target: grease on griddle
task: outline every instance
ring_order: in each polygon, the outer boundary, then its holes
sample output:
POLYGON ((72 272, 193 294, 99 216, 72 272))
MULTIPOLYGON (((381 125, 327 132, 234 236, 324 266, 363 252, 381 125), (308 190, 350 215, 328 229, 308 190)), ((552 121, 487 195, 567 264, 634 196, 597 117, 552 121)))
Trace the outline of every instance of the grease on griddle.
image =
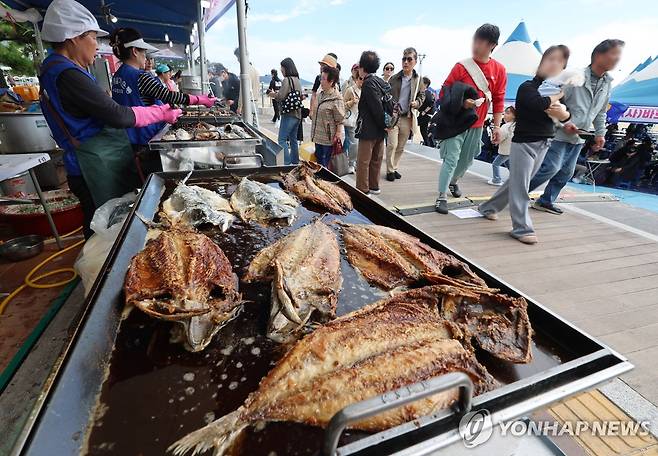
MULTIPOLYGON (((89 434, 87 455, 163 455, 170 444, 213 419, 229 413, 241 405, 249 393, 256 390, 260 381, 284 353, 286 348, 266 338, 265 334, 270 305, 270 284, 241 284, 240 291, 247 302, 237 317, 222 329, 203 352, 191 353, 170 342, 171 323, 151 319, 139 312, 131 312, 121 323, 110 365, 108 379, 103 385, 100 397, 100 405, 104 412, 102 420, 96 420, 89 434)), ((320 214, 300 205, 297 221, 291 226, 262 226, 237 220, 226 233, 211 227, 201 230, 222 248, 232 265, 234 272, 241 277, 258 251, 296 229, 307 224, 320 214)), ((322 442, 323 430, 290 423, 269 424, 257 432, 251 428, 241 444, 239 455, 309 455, 317 452, 322 442)), ((344 282, 338 301, 337 314, 342 315, 382 298, 385 294, 369 285, 353 270, 342 254, 341 265, 344 282)), ((225 180, 193 183, 218 191, 224 196, 229 196, 236 185, 225 180)), ((356 223, 368 222, 360 213, 354 211, 341 219, 356 223)), ((166 199, 175 186, 175 182, 168 182, 162 200, 166 199)), ((338 217, 327 215, 323 220, 337 232, 337 227, 331 222, 338 217)), ((346 433, 345 441, 362 434, 346 433)))

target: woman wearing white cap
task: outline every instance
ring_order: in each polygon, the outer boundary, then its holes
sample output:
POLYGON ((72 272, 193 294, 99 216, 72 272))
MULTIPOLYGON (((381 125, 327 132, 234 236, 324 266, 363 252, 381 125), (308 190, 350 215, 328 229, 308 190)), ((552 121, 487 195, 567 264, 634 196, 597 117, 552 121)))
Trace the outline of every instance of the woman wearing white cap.
POLYGON ((135 107, 131 108, 119 105, 98 86, 94 77, 84 69, 93 63, 97 50, 97 37, 109 35, 101 30, 94 16, 83 6, 72 0, 54 0, 48 7, 44 19, 41 33, 44 40, 52 43, 53 53, 45 59, 40 70, 41 104, 43 113, 58 145, 65 151, 64 162, 71 191, 80 199, 85 218, 84 224, 85 236, 90 236, 89 224, 96 208, 112 198, 118 197, 138 187, 139 183, 133 152, 125 128, 140 127, 165 121, 173 124, 182 112, 169 106, 135 107))
MULTIPOLYGON (((203 95, 190 95, 179 92, 172 92, 160 82, 156 76, 145 70, 147 52, 159 50, 145 42, 138 31, 132 28, 121 28, 114 31, 109 39, 115 56, 122 61, 121 67, 117 70, 112 79, 112 97, 118 103, 125 106, 148 106, 166 103, 178 105, 203 105, 210 108, 214 105, 216 98, 203 95)), ((128 129, 128 135, 138 157, 144 177, 153 172, 162 171, 159 153, 149 150, 148 143, 162 128, 161 123, 144 127, 128 129)))

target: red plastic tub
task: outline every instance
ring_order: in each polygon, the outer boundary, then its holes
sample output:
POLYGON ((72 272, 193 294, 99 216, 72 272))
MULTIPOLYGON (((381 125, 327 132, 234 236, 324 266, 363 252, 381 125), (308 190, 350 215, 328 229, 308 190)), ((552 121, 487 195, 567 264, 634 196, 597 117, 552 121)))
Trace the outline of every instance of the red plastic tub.
MULTIPOLYGON (((41 206, 37 203, 36 205, 30 205, 34 211, 26 211, 26 205, 6 206, 0 206, 0 222, 9 224, 13 230, 18 235, 36 234, 48 237, 52 237, 52 232, 46 216, 41 206)), ((80 204, 69 192, 61 191, 44 192, 47 201, 51 203, 51 214, 56 227, 60 235, 65 234, 74 230, 83 225, 83 213, 80 204), (58 206, 57 202, 63 201, 66 204, 58 206)))

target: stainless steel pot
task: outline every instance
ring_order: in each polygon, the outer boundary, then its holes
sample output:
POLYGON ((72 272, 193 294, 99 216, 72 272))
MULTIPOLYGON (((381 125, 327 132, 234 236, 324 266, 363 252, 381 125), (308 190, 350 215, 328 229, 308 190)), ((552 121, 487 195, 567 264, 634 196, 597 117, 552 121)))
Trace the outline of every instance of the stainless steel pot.
POLYGON ((195 95, 199 95, 203 94, 201 77, 199 76, 183 75, 181 78, 181 83, 180 87, 181 91, 190 94, 195 95))
POLYGON ((28 113, 21 112, 17 113, 0 113, 0 153, 7 154, 40 152, 52 150, 56 148, 56 144, 52 137, 52 133, 46 122, 44 116, 40 113, 28 113))

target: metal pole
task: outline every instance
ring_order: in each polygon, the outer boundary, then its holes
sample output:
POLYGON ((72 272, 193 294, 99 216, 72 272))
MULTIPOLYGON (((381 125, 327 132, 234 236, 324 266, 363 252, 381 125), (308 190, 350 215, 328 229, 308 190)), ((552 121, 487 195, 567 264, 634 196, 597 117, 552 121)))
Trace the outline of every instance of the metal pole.
POLYGON ((43 207, 49 224, 56 241, 58 248, 61 250, 63 246, 58 232, 53 220, 47 203, 44 197, 33 168, 28 171, 32 180, 41 203, 43 207))
POLYGON ((199 43, 200 65, 202 93, 208 93, 209 84, 208 79, 207 65, 205 43, 205 27, 203 19, 203 8, 200 1, 197 0, 198 19, 197 21, 198 37, 199 43))
POLYGON ((37 50, 37 54, 39 59, 39 65, 44 61, 45 57, 44 49, 39 28, 37 23, 33 23, 33 27, 35 36, 37 50))
POLYGON ((242 117, 245 122, 252 124, 253 122, 251 87, 248 71, 249 60, 248 56, 246 38, 246 9, 245 0, 236 0, 237 20, 238 31, 239 53, 240 71, 241 91, 240 95, 242 100, 242 117))

